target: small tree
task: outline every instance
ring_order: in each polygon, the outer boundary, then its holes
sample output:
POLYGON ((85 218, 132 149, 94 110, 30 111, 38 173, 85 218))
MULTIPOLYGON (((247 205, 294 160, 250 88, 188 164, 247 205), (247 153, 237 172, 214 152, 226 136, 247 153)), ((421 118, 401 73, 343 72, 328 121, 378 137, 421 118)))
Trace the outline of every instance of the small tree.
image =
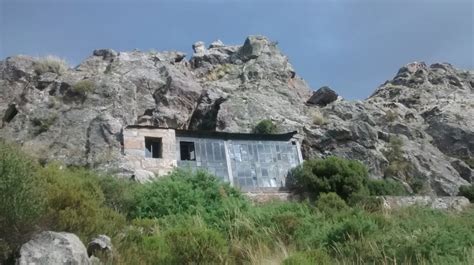
POLYGON ((408 171, 409 164, 403 155, 403 142, 401 138, 397 137, 391 137, 388 147, 384 153, 385 156, 389 162, 389 166, 385 170, 384 174, 388 177, 397 177, 406 173, 407 169, 408 171))
POLYGON ((42 190, 42 184, 37 174, 37 166, 32 159, 30 159, 16 147, 0 140, 0 235, 12 249, 23 242, 35 229, 34 225, 43 212, 45 196, 42 190))
POLYGON ((254 131, 254 133, 267 134, 272 134, 276 133, 276 125, 271 121, 272 120, 266 119, 261 121, 255 126, 254 131))
POLYGON ((325 159, 311 160, 307 160, 300 166, 295 169, 292 173, 294 184, 294 188, 319 196, 320 193, 334 192, 342 198, 347 201, 348 198, 355 194, 367 194, 368 169, 363 164, 357 161, 334 157, 330 157, 325 159))

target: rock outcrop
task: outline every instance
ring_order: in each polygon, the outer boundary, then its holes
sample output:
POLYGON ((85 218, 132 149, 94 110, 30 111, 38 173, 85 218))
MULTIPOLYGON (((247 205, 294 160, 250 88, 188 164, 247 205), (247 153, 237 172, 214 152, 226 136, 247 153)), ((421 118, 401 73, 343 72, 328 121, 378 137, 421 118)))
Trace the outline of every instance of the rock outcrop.
POLYGON ((22 246, 20 252, 20 256, 16 263, 19 265, 28 265, 32 264, 41 265, 60 264, 83 265, 88 265, 90 262, 86 248, 76 235, 70 233, 46 231, 37 235, 31 240, 22 246))
POLYGON ((338 95, 335 91, 330 88, 326 86, 324 86, 319 89, 313 93, 313 94, 307 102, 308 104, 312 104, 324 107, 325 106, 332 102, 337 100, 338 96, 338 95))
POLYGON ((87 248, 87 252, 89 256, 110 256, 112 252, 113 248, 111 238, 105 235, 99 235, 90 242, 88 243, 87 248))
POLYGON ((134 124, 156 125, 165 127, 236 132, 251 132, 254 126, 263 119, 271 119, 282 132, 299 130, 305 158, 337 155, 360 160, 367 165, 373 178, 391 177, 403 182, 408 188, 421 193, 444 195, 456 195, 459 186, 473 181, 474 154, 474 72, 457 69, 449 64, 435 64, 413 63, 401 68, 393 79, 380 86, 368 99, 361 101, 348 101, 339 98, 335 92, 324 89, 312 95, 311 89, 296 73, 285 55, 278 49, 277 44, 262 36, 249 36, 242 45, 227 45, 217 40, 207 47, 202 41, 193 45, 194 54, 188 61, 183 52, 118 52, 108 49, 95 50, 92 55, 75 68, 60 67, 57 62, 25 56, 10 57, 0 62, 0 113, 2 117, 0 137, 20 143, 27 151, 45 161, 58 159, 69 165, 87 166, 131 176, 135 175, 124 166, 121 150, 123 126, 134 124))
POLYGON ((433 209, 446 210, 461 211, 466 208, 470 206, 470 201, 466 198, 461 196, 441 197, 419 196, 381 196, 382 203, 382 207, 387 210, 392 210, 404 207, 415 206, 425 207, 429 207, 433 209))
POLYGON ((303 147, 307 157, 322 157, 328 155, 336 155, 363 161, 368 166, 372 177, 379 178, 386 176, 400 180, 415 191, 428 194, 447 195, 456 195, 459 186, 473 181, 472 144, 473 138, 474 90, 473 86, 474 72, 459 70, 448 64, 435 64, 428 66, 423 63, 413 63, 401 68, 393 80, 388 81, 377 89, 371 97, 364 101, 340 101, 318 109, 327 120, 326 124, 305 127, 305 137, 303 147))

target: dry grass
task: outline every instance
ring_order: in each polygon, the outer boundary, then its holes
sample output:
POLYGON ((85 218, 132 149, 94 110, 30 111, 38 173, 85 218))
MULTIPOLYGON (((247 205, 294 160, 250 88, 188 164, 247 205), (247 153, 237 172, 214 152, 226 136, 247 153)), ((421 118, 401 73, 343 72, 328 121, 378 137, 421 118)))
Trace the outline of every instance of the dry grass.
POLYGON ((206 79, 209 81, 216 81, 223 78, 225 76, 233 71, 232 65, 230 64, 225 64, 218 66, 213 69, 207 74, 206 79))
POLYGON ((323 114, 318 110, 314 110, 313 112, 312 110, 311 116, 313 124, 318 125, 323 125, 327 123, 327 121, 323 114))
POLYGON ((38 58, 35 60, 34 67, 34 71, 39 75, 49 72, 56 73, 56 74, 60 75, 66 72, 69 67, 68 63, 63 59, 53 55, 46 55, 48 56, 38 58))
POLYGON ((385 120, 388 122, 393 122, 398 119, 399 115, 396 111, 392 110, 387 110, 385 116, 385 120))

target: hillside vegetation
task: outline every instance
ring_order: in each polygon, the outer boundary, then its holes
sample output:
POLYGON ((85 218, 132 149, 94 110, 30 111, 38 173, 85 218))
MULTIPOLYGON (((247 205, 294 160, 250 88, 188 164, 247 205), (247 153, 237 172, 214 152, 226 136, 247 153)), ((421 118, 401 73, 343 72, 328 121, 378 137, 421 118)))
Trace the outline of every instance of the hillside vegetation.
POLYGON ((141 184, 102 175, 87 169, 66 167, 55 163, 40 165, 20 151, 18 147, 0 142, 0 259, 7 264, 12 262, 15 251, 35 233, 43 230, 66 231, 76 234, 86 243, 97 234, 108 234, 114 243, 114 254, 102 260, 107 264, 342 264, 474 264, 474 210, 470 208, 462 212, 444 212, 423 208, 410 208, 389 212, 382 211, 370 194, 399 194, 407 191, 390 181, 369 181, 367 170, 361 163, 337 158, 309 161, 294 171, 295 190, 303 190, 312 195, 307 200, 298 202, 274 202, 260 205, 251 203, 242 193, 204 172, 175 171, 168 176, 146 184, 141 184))

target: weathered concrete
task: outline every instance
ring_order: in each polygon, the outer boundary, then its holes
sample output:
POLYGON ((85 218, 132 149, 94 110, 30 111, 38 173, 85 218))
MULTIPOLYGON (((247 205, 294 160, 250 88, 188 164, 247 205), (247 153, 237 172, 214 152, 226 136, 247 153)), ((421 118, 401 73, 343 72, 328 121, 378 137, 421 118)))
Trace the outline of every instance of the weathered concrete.
POLYGON ((288 191, 272 190, 265 190, 267 191, 249 192, 245 193, 246 196, 252 201, 256 203, 265 203, 273 201, 288 201, 296 199, 300 198, 299 197, 299 196, 294 194, 294 193, 288 191))
POLYGON ((459 211, 465 208, 471 204, 468 199, 464 197, 460 196, 443 197, 421 196, 380 196, 383 204, 383 208, 388 210, 397 209, 403 207, 418 205, 417 206, 429 207, 434 209, 447 210, 452 210, 459 211))

